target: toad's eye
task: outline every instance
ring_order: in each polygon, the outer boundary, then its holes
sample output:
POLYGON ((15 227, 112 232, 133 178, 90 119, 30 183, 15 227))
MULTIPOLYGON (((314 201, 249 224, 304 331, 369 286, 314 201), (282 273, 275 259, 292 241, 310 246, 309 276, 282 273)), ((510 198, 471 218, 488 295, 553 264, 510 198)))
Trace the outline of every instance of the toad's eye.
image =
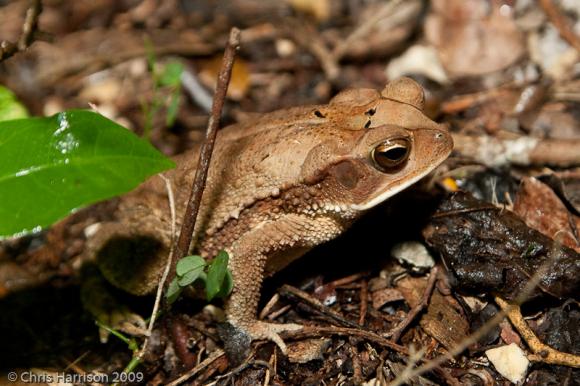
POLYGON ((374 147, 371 153, 371 157, 376 167, 382 171, 388 171, 404 164, 407 160, 409 156, 411 148, 411 141, 407 138, 399 138, 391 139, 381 143, 374 147))

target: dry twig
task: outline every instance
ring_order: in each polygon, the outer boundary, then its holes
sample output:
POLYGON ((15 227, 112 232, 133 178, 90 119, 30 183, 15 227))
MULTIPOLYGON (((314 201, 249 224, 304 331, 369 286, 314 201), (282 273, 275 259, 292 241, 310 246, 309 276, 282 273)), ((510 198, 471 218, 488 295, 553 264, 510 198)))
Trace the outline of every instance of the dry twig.
POLYGON ((314 338, 331 335, 350 336, 358 337, 375 343, 381 346, 389 348, 404 355, 409 355, 409 351, 406 347, 396 344, 385 338, 373 332, 364 330, 359 328, 333 327, 335 326, 325 327, 307 326, 300 330, 284 332, 283 334, 283 338, 301 339, 308 338, 314 338))
POLYGON ((526 342, 535 355, 527 355, 530 360, 549 364, 569 366, 571 367, 580 368, 580 356, 556 350, 540 341, 525 321, 521 313, 519 305, 512 305, 500 297, 496 297, 495 301, 507 315, 513 325, 526 342))
POLYGON ((578 36, 576 36, 574 32, 570 27, 564 17, 553 3, 552 0, 539 0, 540 5, 548 17, 563 39, 564 39, 580 53, 580 40, 578 36))
POLYGON ((240 41, 240 30, 236 28, 232 28, 228 42, 224 53, 224 57, 218 78, 212 107, 212 111, 209 120, 205 140, 201 148, 198 165, 191 192, 188 202, 174 254, 171 259, 171 268, 168 283, 172 280, 175 275, 175 266, 177 261, 185 256, 189 251, 196 221, 199 210, 207 176, 212 153, 220 121, 222 111, 230 78, 236 51, 239 47, 240 41))
POLYGON ((366 316, 368 307, 368 284, 366 280, 363 280, 360 292, 360 302, 361 304, 358 324, 362 326, 364 326, 366 316))
POLYGON ((42 11, 42 5, 41 0, 31 0, 31 5, 27 11, 23 25, 21 36, 16 44, 5 40, 0 42, 0 62, 3 61, 19 52, 26 50, 33 42, 38 25, 38 20, 39 16, 42 11))
POLYGON ((395 343, 399 340, 402 334, 411 323, 428 304, 430 298, 433 291, 435 285, 438 272, 438 268, 435 266, 431 270, 427 285, 420 301, 407 315, 405 319, 394 329, 392 334, 391 341, 395 343))
POLYGON ((227 360, 225 356, 225 352, 219 349, 218 349, 202 362, 176 379, 167 384, 167 386, 176 386, 185 382, 192 377, 196 375, 220 359, 227 360))
MULTIPOLYGON (((410 380, 435 368, 458 355, 471 345, 475 343, 503 320, 512 304, 507 309, 503 309, 498 312, 478 329, 467 337, 459 344, 446 353, 426 362, 407 374, 404 378, 400 376, 395 379, 390 385, 399 385, 403 382, 410 380)), ((546 274, 550 267, 557 262, 557 258, 552 258, 539 267, 515 300, 513 304, 520 304, 529 298, 530 294, 538 285, 542 276, 546 274)))
POLYGON ((315 310, 324 316, 328 317, 331 320, 343 326, 354 328, 358 328, 357 323, 349 321, 342 316, 327 307, 319 301, 311 296, 307 293, 296 288, 292 286, 285 284, 280 290, 281 295, 288 297, 293 297, 297 298, 302 301, 315 310))
POLYGON ((562 167, 568 167, 580 164, 580 139, 560 139, 540 138, 528 136, 521 136, 506 138, 502 138, 494 136, 478 135, 474 136, 454 133, 453 137, 455 149, 458 153, 483 164, 494 167, 510 164, 526 166, 535 165, 552 165, 562 167))

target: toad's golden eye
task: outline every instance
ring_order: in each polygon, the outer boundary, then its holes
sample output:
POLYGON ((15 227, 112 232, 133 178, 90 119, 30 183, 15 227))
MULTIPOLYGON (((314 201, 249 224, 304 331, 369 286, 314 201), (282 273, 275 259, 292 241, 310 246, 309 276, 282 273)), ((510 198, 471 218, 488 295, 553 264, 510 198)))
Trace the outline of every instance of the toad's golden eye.
POLYGON ((388 171, 394 168, 396 168, 404 164, 407 160, 409 156, 411 148, 411 141, 407 138, 402 137, 402 138, 391 139, 381 143, 374 147, 371 153, 371 157, 377 168, 382 171, 388 171))

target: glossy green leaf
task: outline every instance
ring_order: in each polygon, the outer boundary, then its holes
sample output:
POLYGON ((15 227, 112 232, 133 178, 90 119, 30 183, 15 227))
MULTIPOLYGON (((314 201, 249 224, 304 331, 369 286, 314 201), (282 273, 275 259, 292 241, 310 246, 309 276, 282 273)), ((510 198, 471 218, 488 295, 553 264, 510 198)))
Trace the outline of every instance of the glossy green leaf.
POLYGON ((25 107, 18 101, 13 93, 8 89, 0 85, 0 121, 10 120, 24 118, 28 117, 28 113, 25 107))
POLYGON ((0 122, 0 236, 9 236, 39 229, 52 223, 76 209, 101 200, 130 191, 150 176, 174 166, 173 162, 157 151, 153 146, 117 124, 100 115, 89 111, 73 110, 45 118, 35 118, 0 122))
POLYGON ((208 301, 210 301, 215 297, 222 292, 222 287, 225 281, 227 273, 227 267, 229 258, 228 253, 222 250, 218 254, 211 262, 208 269, 206 283, 206 292, 208 301))
POLYGON ((192 256, 187 256, 179 260, 176 264, 176 276, 182 276, 191 271, 196 270, 200 268, 203 270, 206 264, 205 260, 201 256, 197 255, 190 255, 192 256))

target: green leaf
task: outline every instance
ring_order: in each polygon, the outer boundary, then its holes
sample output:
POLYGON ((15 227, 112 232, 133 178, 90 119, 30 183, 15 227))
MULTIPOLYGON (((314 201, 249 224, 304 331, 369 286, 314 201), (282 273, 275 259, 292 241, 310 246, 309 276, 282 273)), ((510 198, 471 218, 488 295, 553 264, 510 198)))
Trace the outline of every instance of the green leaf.
POLYGON ((28 113, 26 109, 16 98, 12 92, 8 89, 0 85, 0 121, 10 120, 24 118, 28 117, 28 113))
POLYGON ((0 237, 37 230, 49 225, 76 209, 101 200, 130 191, 151 175, 173 167, 174 163, 160 153, 150 144, 124 128, 100 115, 89 111, 73 110, 45 118, 33 118, 0 122, 0 237))
POLYGON ((181 287, 185 287, 191 284, 199 278, 206 266, 205 260, 200 256, 195 255, 185 257, 177 262, 176 269, 176 274, 178 278, 178 283, 181 287))
POLYGON ((226 275, 222 284, 220 290, 216 295, 217 298, 226 298, 231 292, 233 288, 233 277, 230 271, 226 270, 226 275))
POLYGON ((202 266, 197 269, 190 271, 186 273, 182 276, 178 276, 177 280, 180 287, 186 287, 194 282, 199 278, 200 278, 201 274, 203 271, 204 266, 202 266))
POLYGON ((190 255, 192 256, 187 256, 179 260, 176 264, 176 272, 177 276, 181 276, 185 275, 188 271, 197 270, 200 266, 203 270, 206 264, 205 260, 199 255, 190 255))
POLYGON ((177 117, 177 114, 179 107, 181 99, 181 89, 179 86, 172 94, 167 108, 166 121, 166 126, 169 127, 173 126, 177 117))
POLYGON ((168 63, 167 63, 159 79, 159 86, 171 86, 175 87, 181 84, 181 76, 183 72, 184 68, 180 62, 173 61, 168 63))
POLYGON ((227 267, 229 258, 228 253, 222 250, 218 254, 212 261, 209 266, 207 274, 206 285, 206 292, 208 301, 210 301, 219 294, 222 290, 222 286, 224 283, 227 273, 227 267))
POLYGON ((168 287, 165 295, 168 302, 170 304, 174 303, 178 298, 182 291, 182 287, 180 286, 179 286, 177 278, 174 278, 171 282, 168 287))

